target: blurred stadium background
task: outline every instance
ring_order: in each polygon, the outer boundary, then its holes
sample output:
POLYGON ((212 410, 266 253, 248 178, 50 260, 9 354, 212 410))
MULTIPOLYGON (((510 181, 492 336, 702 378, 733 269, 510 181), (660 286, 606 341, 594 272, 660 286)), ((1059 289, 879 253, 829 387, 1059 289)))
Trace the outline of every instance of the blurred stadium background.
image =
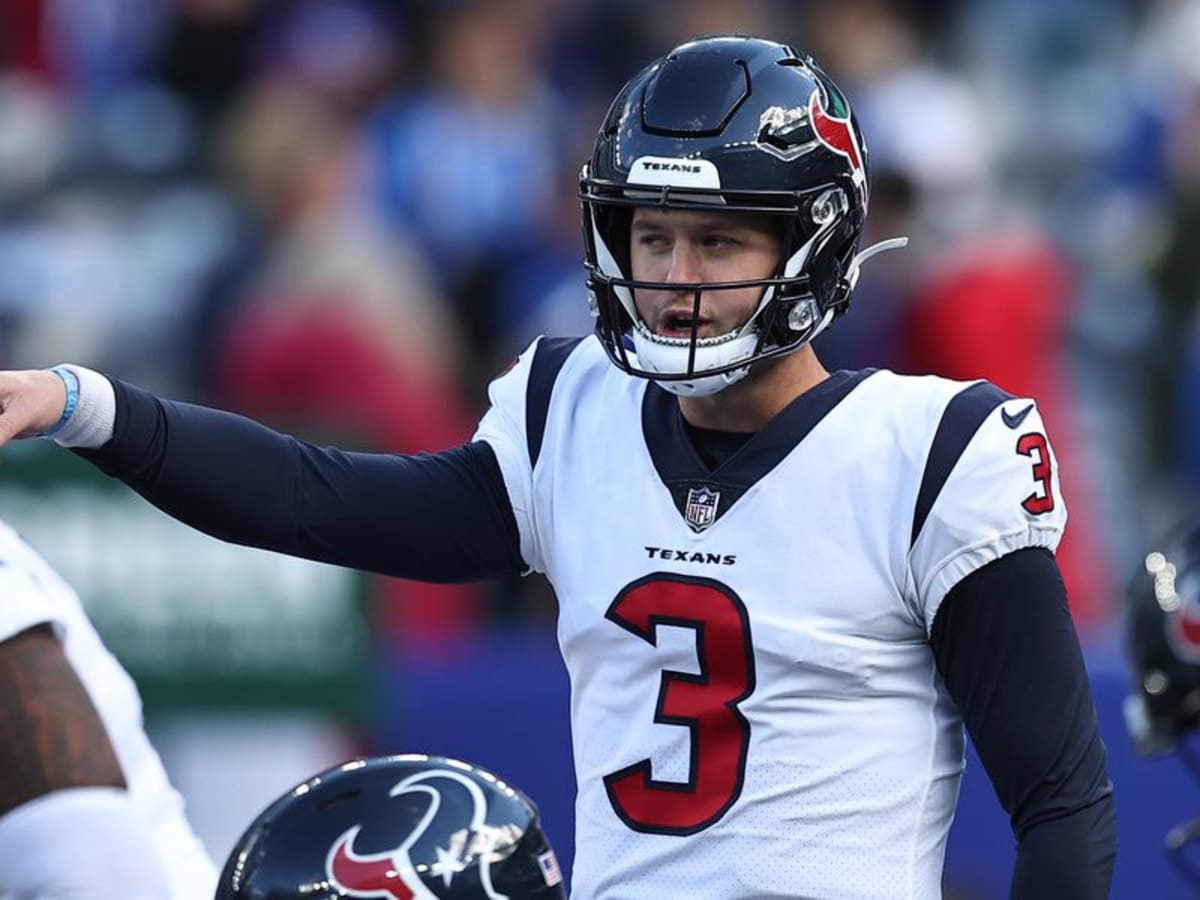
MULTIPOLYGON (((607 99, 644 62, 687 36, 735 29, 790 41, 814 54, 849 94, 869 136, 873 189, 869 239, 908 233, 912 247, 867 267, 850 315, 818 342, 826 364, 988 377, 1010 391, 1038 396, 1053 432, 1072 518, 1061 554, 1112 761, 1122 844, 1114 897, 1185 896, 1161 849, 1168 826, 1200 813, 1200 791, 1176 760, 1136 761, 1119 715, 1128 680, 1120 641, 1121 593, 1153 538, 1196 507, 1200 484, 1200 0, 738 0, 0 0, 0 365, 8 369, 77 361, 168 395, 242 411, 314 440, 409 453, 468 438, 491 376, 536 334, 589 330, 580 269, 575 181, 607 99)), ((6 452, 0 475, 0 516, 14 523, 78 588, 103 633, 143 686, 149 726, 208 846, 221 859, 257 809, 306 774, 358 752, 428 751, 471 757, 524 786, 541 804, 552 838, 570 862, 572 782, 565 677, 555 652, 553 597, 542 580, 446 588, 383 580, 220 544, 173 523, 68 455, 31 441, 6 452)), ((948 898, 1004 897, 1013 843, 981 769, 973 759, 949 850, 948 898)))

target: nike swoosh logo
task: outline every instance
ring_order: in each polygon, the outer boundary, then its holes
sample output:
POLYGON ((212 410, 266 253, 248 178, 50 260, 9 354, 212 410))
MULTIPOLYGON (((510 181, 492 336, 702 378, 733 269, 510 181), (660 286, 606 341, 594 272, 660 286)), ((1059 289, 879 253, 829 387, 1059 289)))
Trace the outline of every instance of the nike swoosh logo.
POLYGON ((1001 413, 1002 419, 1005 425, 1011 429, 1017 429, 1032 410, 1035 404, 1031 403, 1026 407, 1014 415, 1010 415, 1002 406, 1001 413))

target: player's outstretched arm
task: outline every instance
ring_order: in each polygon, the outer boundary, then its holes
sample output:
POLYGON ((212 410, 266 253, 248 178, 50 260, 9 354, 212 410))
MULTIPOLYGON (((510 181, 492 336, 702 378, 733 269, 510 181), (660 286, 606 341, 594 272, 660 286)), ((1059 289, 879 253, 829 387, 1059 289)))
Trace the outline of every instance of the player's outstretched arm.
POLYGON ((162 898, 168 895, 167 878, 144 827, 128 799, 124 777, 101 719, 49 625, 40 625, 0 642, 0 896, 75 897, 86 900, 116 897, 162 898))
POLYGON ((30 370, 26 371, 0 371, 0 448, 14 439, 36 436, 52 430, 62 419, 67 402, 67 390, 64 380, 51 370, 30 370))
POLYGON ((516 523, 497 459, 488 444, 477 442, 431 455, 409 456, 350 452, 310 445, 238 415, 192 404, 171 402, 89 370, 68 366, 55 371, 9 373, 0 383, 1 422, 12 437, 46 433, 111 476, 118 477, 167 514, 219 539, 345 566, 425 581, 450 582, 477 580, 524 572, 516 523))
POLYGON ((1116 827, 1111 785, 1086 671, 1067 605, 1065 589, 1055 560, 1047 549, 1029 548, 1013 552, 968 575, 948 593, 935 618, 931 640, 940 673, 959 708, 1000 801, 1009 816, 1019 846, 1010 895, 1015 900, 1050 897, 1062 900, 1096 900, 1107 898, 1116 856, 1116 827))

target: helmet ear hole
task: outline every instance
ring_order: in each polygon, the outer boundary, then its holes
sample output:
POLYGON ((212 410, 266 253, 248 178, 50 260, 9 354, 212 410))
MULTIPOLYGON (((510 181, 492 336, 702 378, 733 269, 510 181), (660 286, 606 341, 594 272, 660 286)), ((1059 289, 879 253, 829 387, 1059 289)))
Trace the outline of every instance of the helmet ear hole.
POLYGON ((795 302, 788 311, 787 320, 788 327, 793 331, 800 332, 811 330, 817 324, 819 313, 814 297, 805 297, 795 302))
POLYGON ((849 203, 843 190, 839 186, 823 192, 815 198, 809 208, 810 216, 814 225, 822 228, 832 223, 837 217, 845 215, 849 209, 849 203))

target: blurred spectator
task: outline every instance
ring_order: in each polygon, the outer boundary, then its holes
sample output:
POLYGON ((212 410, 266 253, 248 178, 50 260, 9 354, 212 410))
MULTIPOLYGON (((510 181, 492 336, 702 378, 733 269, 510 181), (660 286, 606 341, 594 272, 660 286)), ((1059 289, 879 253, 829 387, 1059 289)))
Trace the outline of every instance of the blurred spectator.
POLYGON ((469 384, 477 388, 503 363, 493 341, 523 315, 528 284, 517 277, 519 261, 535 258, 547 235, 563 139, 575 126, 539 71, 542 43, 554 24, 543 20, 543 4, 471 0, 436 7, 426 27, 427 51, 419 69, 423 77, 415 90, 400 95, 380 113, 371 130, 372 170, 366 189, 380 200, 390 223, 420 239, 469 346, 469 384))
POLYGON ((0 158, 7 163, 0 178, 0 309, 11 334, 8 359, 10 365, 38 365, 67 353, 106 367, 112 372, 160 385, 178 384, 173 339, 190 298, 213 269, 231 252, 231 209, 211 184, 183 168, 191 138, 187 121, 170 96, 153 88, 123 90, 81 113, 66 96, 49 92, 43 83, 11 75, 0 79, 0 158))
POLYGON ((46 76, 51 70, 43 34, 42 23, 44 19, 46 0, 9 0, 3 7, 4 28, 0 30, 0 68, 13 72, 46 76))
MULTIPOLYGON (((357 181, 358 147, 348 123, 306 94, 272 83, 248 95, 229 122, 224 153, 233 186, 271 236, 264 255, 237 289, 227 284, 213 352, 217 401, 309 437, 348 439, 366 447, 410 453, 452 446, 470 436, 472 420, 458 390, 459 353, 442 304, 426 278, 421 261, 396 235, 382 235, 367 212, 355 206, 349 186, 357 181)), ((428 635, 457 629, 478 616, 483 592, 476 586, 441 586, 389 581, 383 590, 385 617, 410 633, 428 635)))
POLYGON ((207 121, 212 121, 234 101, 251 72, 257 38, 267 4, 261 0, 176 0, 175 9, 156 52, 154 60, 160 81, 184 100, 192 111, 207 121))
POLYGON ((308 94, 283 84, 269 83, 246 95, 226 127, 223 158, 234 191, 270 238, 269 251, 254 272, 248 292, 258 296, 291 295, 293 302, 336 304, 348 318, 364 317, 376 339, 390 346, 392 354, 409 368, 452 383, 459 363, 457 341, 443 305, 428 277, 422 259, 403 235, 383 232, 369 210, 362 207, 353 188, 359 179, 361 158, 353 124, 336 116, 308 94))
POLYGON ((273 80, 285 81, 299 91, 317 98, 330 113, 356 124, 394 87, 400 84, 407 60, 407 49, 403 37, 403 26, 397 6, 380 0, 294 0, 283 6, 261 43, 257 57, 258 69, 273 80))
POLYGON ((1158 158, 1163 177, 1160 185, 1163 215, 1152 271, 1159 294, 1157 329, 1145 360, 1151 372, 1151 389, 1147 392, 1153 441, 1151 460, 1170 474, 1168 486, 1184 489, 1185 497, 1176 497, 1170 512, 1175 515, 1200 500, 1200 466, 1194 444, 1200 424, 1200 382, 1197 378, 1197 360, 1200 356, 1200 210, 1200 58, 1195 51, 1200 40, 1200 3, 1194 2, 1158 3, 1139 44, 1147 93, 1157 99, 1161 135, 1158 158))

